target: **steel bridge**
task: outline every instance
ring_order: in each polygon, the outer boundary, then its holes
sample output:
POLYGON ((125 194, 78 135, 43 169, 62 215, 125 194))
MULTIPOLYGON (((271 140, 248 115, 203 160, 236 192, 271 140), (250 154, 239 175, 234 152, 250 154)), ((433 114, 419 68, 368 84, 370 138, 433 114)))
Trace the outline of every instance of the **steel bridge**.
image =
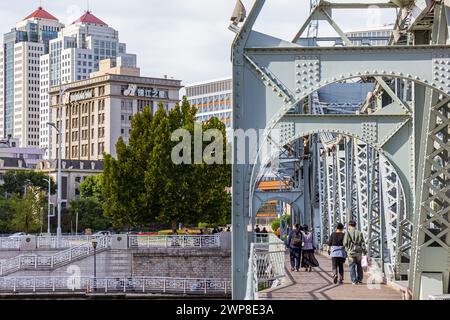
MULTIPOLYGON (((450 4, 448 0, 435 1, 394 0, 384 3, 335 3, 313 0, 310 15, 290 42, 253 30, 254 26, 266 0, 256 0, 248 16, 239 0, 233 15, 231 28, 236 34, 232 47, 234 129, 246 133, 247 139, 255 129, 262 132, 252 150, 235 135, 233 143, 233 243, 232 287, 234 299, 244 299, 248 280, 250 243, 255 242, 255 237, 248 237, 248 227, 255 225, 257 209, 268 200, 277 200, 292 205, 295 213, 290 221, 305 223, 313 227, 321 244, 325 244, 337 222, 347 223, 354 219, 365 236, 370 257, 379 260, 387 279, 408 280, 413 299, 426 298, 431 283, 434 291, 443 294, 449 292, 450 256, 450 160, 450 124, 450 4), (373 5, 388 9, 396 8, 398 13, 389 46, 355 46, 333 19, 333 10, 366 9, 373 5), (357 83, 372 84, 372 88, 360 103, 349 102, 336 105, 328 105, 320 100, 319 91, 337 84, 344 86, 357 83), (327 21, 345 45, 337 47, 317 46, 317 21, 327 21), (268 171, 291 183, 290 189, 274 192, 260 192, 257 185, 268 171), (303 46, 299 44, 311 43, 316 46, 303 46)), ((255 259, 252 252, 250 262, 255 259)))

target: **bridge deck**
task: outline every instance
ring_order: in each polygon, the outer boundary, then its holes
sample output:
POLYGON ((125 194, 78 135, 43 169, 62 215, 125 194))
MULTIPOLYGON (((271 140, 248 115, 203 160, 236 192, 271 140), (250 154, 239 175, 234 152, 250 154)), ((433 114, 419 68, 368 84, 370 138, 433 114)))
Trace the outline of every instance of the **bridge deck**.
POLYGON ((401 292, 397 291, 386 285, 381 284, 379 289, 370 289, 366 284, 367 278, 367 274, 364 275, 364 284, 354 285, 351 284, 348 265, 345 265, 344 285, 335 285, 332 280, 331 263, 331 259, 317 254, 316 257, 319 262, 320 266, 311 272, 306 272, 302 268, 300 272, 291 272, 290 267, 289 256, 286 254, 286 283, 274 289, 270 289, 259 292, 259 298, 263 300, 359 300, 401 300, 402 296, 401 292))

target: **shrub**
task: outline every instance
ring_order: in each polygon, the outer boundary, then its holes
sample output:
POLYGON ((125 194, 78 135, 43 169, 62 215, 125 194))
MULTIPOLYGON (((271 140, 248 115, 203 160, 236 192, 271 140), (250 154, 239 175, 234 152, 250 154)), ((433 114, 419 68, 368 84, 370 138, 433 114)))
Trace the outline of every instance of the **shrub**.
MULTIPOLYGON (((272 222, 271 227, 274 232, 280 227, 280 220, 281 219, 277 218, 272 222)), ((288 222, 290 218, 288 215, 285 215, 281 218, 283 218, 283 225, 286 225, 288 222)))

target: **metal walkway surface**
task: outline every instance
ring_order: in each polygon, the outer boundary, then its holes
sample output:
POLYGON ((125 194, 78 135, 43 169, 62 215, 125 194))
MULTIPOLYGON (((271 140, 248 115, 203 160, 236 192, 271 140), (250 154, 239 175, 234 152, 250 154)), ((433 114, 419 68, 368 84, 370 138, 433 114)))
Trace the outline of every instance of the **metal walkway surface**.
POLYGON ((319 255, 315 255, 320 265, 311 272, 306 272, 302 268, 300 272, 291 272, 290 269, 289 255, 286 255, 286 282, 281 286, 259 292, 259 299, 264 300, 402 300, 402 293, 386 285, 382 284, 376 289, 370 289, 366 282, 368 278, 368 274, 364 274, 364 284, 356 285, 351 284, 348 265, 345 265, 344 285, 335 285, 332 280, 331 263, 331 258, 319 255))

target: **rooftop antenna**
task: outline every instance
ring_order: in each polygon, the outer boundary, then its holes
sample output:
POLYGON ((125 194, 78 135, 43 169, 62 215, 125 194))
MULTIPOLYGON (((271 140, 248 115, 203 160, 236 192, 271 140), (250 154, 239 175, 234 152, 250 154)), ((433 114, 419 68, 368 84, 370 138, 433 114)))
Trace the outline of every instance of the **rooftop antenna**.
POLYGON ((86 0, 87 6, 87 11, 89 14, 90 10, 90 1, 88 0, 86 0))
POLYGON ((42 0, 39 0, 39 8, 42 8, 42 0))

